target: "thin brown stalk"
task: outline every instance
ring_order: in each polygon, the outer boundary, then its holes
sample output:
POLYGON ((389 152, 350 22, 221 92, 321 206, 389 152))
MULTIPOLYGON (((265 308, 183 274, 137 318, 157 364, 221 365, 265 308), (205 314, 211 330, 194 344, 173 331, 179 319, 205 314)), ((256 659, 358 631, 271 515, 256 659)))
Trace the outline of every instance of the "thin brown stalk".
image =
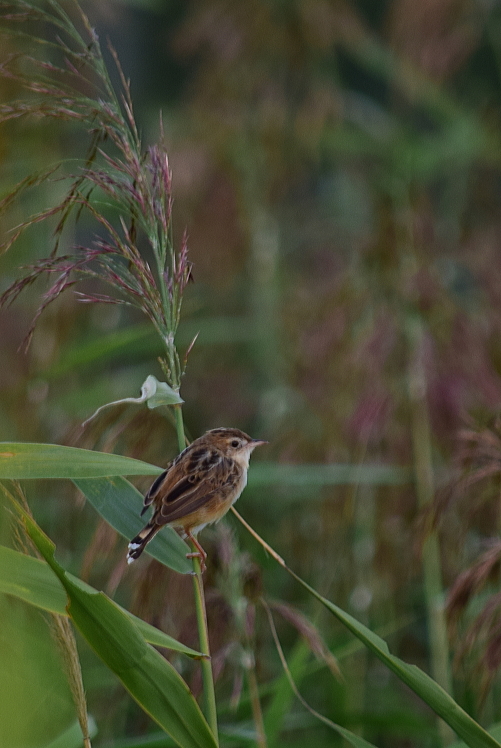
POLYGON ((261 748, 267 748, 267 741, 261 704, 259 690, 254 661, 252 661, 246 669, 252 713, 257 735, 257 745, 261 748))
POLYGON ((260 598, 260 602, 264 609, 268 618, 270 628, 279 657, 286 676, 290 686, 296 697, 307 710, 311 714, 332 729, 342 735, 343 731, 341 727, 320 713, 310 706, 299 691, 295 683, 289 668, 282 648, 279 639, 274 622, 271 610, 264 598, 260 598))

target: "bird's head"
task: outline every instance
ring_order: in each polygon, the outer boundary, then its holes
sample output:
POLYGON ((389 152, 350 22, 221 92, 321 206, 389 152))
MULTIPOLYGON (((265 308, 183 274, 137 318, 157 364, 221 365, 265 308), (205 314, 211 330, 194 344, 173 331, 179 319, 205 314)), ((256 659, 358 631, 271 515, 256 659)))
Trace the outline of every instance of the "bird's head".
POLYGON ((252 451, 258 446, 269 443, 264 440, 253 439, 248 435, 239 429, 227 428, 218 428, 208 431, 205 435, 206 439, 210 440, 214 447, 221 451, 227 458, 233 459, 239 463, 244 467, 247 468, 252 451))

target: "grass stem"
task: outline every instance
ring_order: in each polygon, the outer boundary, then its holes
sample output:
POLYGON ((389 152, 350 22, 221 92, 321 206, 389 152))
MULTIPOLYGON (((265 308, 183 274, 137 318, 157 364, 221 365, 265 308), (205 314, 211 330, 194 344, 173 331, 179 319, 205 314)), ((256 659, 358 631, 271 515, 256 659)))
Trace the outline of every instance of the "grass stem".
MULTIPOLYGON (((409 350, 408 359, 408 384, 412 439, 414 455, 415 479, 416 492, 420 509, 425 511, 431 507, 435 491, 433 470, 431 429, 426 395, 427 383, 422 357, 423 341, 423 332, 420 320, 414 316, 407 324, 407 334, 409 350)), ((429 630, 431 657, 431 668, 433 677, 449 694, 453 692, 444 604, 444 598, 439 541, 436 531, 429 527, 422 549, 422 556, 424 591, 429 630)), ((444 746, 454 741, 454 733, 445 722, 439 721, 439 730, 444 746)))
MULTIPOLYGON (((199 647, 201 651, 210 655, 210 651, 203 583, 200 561, 198 557, 193 557, 193 583, 197 623, 199 638, 199 647)), ((202 676, 204 695, 204 712, 210 727, 218 743, 218 732, 217 715, 213 674, 211 659, 201 659, 202 676)), ((193 551, 197 552, 196 548, 193 544, 193 551)))
MULTIPOLYGON (((210 651, 203 581, 199 557, 195 556, 192 560, 193 566, 193 584, 195 605, 200 651, 210 656, 201 660, 204 700, 204 714, 218 744, 218 730, 215 691, 210 651)), ((183 451, 186 446, 182 410, 181 405, 174 405, 174 410, 179 451, 183 451)), ((193 551, 197 553, 197 548, 193 545, 193 551)))

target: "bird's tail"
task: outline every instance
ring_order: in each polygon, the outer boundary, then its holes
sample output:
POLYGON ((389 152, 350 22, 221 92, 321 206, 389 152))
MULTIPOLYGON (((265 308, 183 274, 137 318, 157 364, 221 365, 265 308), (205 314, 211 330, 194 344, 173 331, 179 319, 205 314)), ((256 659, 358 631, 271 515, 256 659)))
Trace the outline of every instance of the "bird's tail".
POLYGON ((128 548, 127 561, 129 565, 141 555, 146 545, 152 540, 155 535, 161 528, 161 526, 151 521, 130 541, 128 548))

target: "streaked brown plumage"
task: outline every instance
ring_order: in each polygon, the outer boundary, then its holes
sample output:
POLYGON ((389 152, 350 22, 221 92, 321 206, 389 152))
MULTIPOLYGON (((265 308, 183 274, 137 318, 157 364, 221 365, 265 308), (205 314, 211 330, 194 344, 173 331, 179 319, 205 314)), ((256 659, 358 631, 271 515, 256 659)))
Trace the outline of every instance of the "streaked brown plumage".
POLYGON ((169 525, 182 531, 183 536, 191 540, 197 548, 204 570, 206 554, 196 539, 196 534, 208 524, 218 521, 239 497, 245 487, 250 456, 255 447, 267 442, 253 439, 239 429, 219 428, 209 431, 194 441, 170 463, 165 471, 155 480, 145 497, 142 514, 153 504, 153 514, 149 522, 129 544, 128 563, 132 562, 140 556, 147 544, 164 525, 169 525))

